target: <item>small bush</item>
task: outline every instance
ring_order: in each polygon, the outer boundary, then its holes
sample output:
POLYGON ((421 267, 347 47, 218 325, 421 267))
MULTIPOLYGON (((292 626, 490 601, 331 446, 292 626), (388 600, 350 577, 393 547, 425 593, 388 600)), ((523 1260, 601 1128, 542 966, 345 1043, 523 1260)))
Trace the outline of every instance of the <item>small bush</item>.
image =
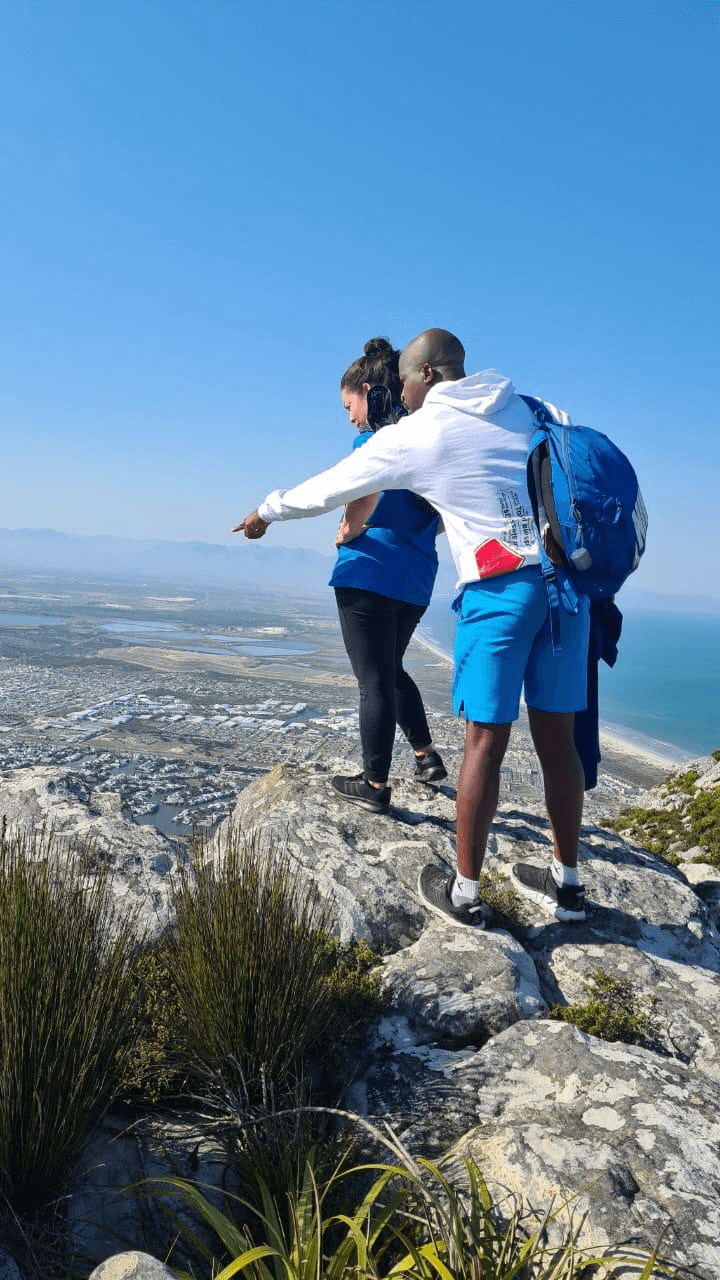
MULTIPOLYGON (((679 865, 681 853, 699 845, 708 849, 702 860, 720 866, 720 787, 697 790, 693 787, 688 801, 679 809, 663 810, 632 808, 622 810, 617 819, 607 824, 614 830, 622 834, 628 834, 651 852, 659 855, 672 865, 679 865)), ((683 777, 692 777, 691 771, 683 777)))
POLYGON ((138 952, 133 969, 136 991, 135 1010, 132 1023, 135 1051, 125 1065, 121 1088, 122 1099, 126 1102, 156 1103, 169 1096, 177 1095, 187 1083, 190 1059, 188 1031, 180 998, 172 973, 167 946, 161 940, 138 952))
POLYGON ((332 1104, 337 1101, 338 1085, 344 1087, 355 1073, 356 1063, 363 1060, 362 1050, 367 1038, 368 1027, 389 1008, 389 996, 381 991, 382 973, 376 956, 364 940, 343 945, 338 938, 326 935, 322 977, 328 1017, 323 1036, 310 1047, 306 1063, 318 1087, 332 1104))
POLYGON ((720 787, 699 790, 689 802, 687 810, 690 820, 690 832, 693 845, 701 845, 707 848, 707 856, 703 859, 714 865, 720 865, 720 787))
POLYGON ((700 775, 698 771, 691 769, 682 774, 671 777, 666 784, 669 791, 681 791, 687 794, 693 794, 694 786, 700 775))
POLYGON ((479 899, 489 907, 493 914, 493 927, 506 929, 510 931, 521 929, 527 922, 527 916, 520 898, 504 876, 497 872, 482 871, 479 880, 479 899))
POLYGON ((115 1096, 131 1043, 130 1022, 133 997, 132 961, 135 944, 136 915, 113 907, 106 863, 92 877, 86 876, 80 863, 49 834, 11 835, 3 829, 0 835, 0 1198, 20 1216, 32 1213, 58 1194, 62 1178, 86 1134, 115 1096))
POLYGON ((711 753, 713 761, 720 762, 720 748, 717 748, 711 753))
POLYGON ((616 819, 608 821, 608 827, 622 835, 628 835, 649 851, 661 857, 671 865, 679 865, 680 859, 674 848, 682 846, 687 837, 686 825, 683 821, 682 810, 659 810, 635 807, 622 810, 616 819))
POLYGON ((177 990, 192 1049, 205 1072, 220 1071, 231 1088, 246 1090, 251 1101, 260 1101, 268 1084, 280 1095, 312 1062, 313 1052, 322 1040, 326 1065, 349 1042, 353 1026, 364 1025, 377 1008, 379 980, 368 972, 367 955, 357 948, 341 948, 326 932, 327 913, 317 904, 315 889, 303 887, 283 853, 261 850, 258 841, 246 841, 239 832, 230 831, 221 859, 206 859, 207 850, 201 845, 196 851, 194 874, 182 868, 174 896, 176 918, 167 935, 168 967, 177 990))
POLYGON ((613 976, 598 968, 584 984, 588 993, 587 1001, 566 1006, 555 1004, 550 1007, 548 1015, 551 1019, 561 1020, 576 1026, 581 1030, 607 1041, 620 1041, 656 1050, 659 1045, 659 1028, 651 1010, 645 1010, 640 1007, 637 993, 628 979, 613 976))

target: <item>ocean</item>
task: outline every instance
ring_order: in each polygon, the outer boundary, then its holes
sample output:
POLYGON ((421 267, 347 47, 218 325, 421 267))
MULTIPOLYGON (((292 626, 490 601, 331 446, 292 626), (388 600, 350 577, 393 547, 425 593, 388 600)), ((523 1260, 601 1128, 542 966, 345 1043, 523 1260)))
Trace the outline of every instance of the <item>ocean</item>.
MULTIPOLYGON (((617 663, 612 669, 600 663, 600 706, 601 726, 643 749, 676 761, 688 760, 720 747, 720 615, 625 611, 617 663)), ((436 598, 421 623, 421 634, 451 656, 455 621, 447 598, 436 598)))

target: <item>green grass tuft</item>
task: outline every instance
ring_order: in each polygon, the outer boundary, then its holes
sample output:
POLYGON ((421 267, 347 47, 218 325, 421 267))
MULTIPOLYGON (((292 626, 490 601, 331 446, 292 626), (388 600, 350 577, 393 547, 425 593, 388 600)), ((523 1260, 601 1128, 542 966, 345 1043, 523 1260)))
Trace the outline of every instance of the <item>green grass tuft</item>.
POLYGON ((720 866, 720 786, 697 791, 688 804, 687 810, 690 820, 690 829, 693 845, 701 845, 706 847, 708 855, 702 859, 716 866, 720 866))
POLYGON ((134 990, 132 970, 136 923, 134 913, 114 908, 107 865, 95 859, 96 874, 88 877, 89 850, 79 861, 49 834, 20 835, 6 832, 4 825, 0 834, 0 1199, 18 1215, 31 1215, 56 1196, 80 1143, 115 1096, 131 1044, 130 1023, 134 990))
POLYGON ((261 849, 259 839, 246 840, 239 832, 230 830, 220 857, 210 857, 206 845, 197 847, 194 869, 181 869, 174 895, 176 918, 166 938, 168 971, 178 994, 182 1023, 202 1071, 220 1072, 228 1085, 258 1102, 269 1085, 281 1096, 301 1075, 319 1070, 345 1081, 345 1068, 356 1037, 383 1008, 379 971, 372 972, 373 955, 361 944, 345 948, 327 934, 327 912, 318 903, 315 888, 303 886, 283 851, 261 849))

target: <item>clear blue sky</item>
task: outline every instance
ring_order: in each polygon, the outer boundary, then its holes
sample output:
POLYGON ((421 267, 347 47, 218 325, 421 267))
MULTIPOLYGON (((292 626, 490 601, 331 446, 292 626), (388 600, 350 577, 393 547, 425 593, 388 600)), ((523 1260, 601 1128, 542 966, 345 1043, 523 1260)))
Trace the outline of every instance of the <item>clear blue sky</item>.
MULTIPOLYGON (((226 542, 229 528, 272 488, 293 483, 343 457, 353 441, 338 396, 338 377, 368 337, 383 333, 400 345, 429 324, 451 328, 466 345, 469 371, 492 365, 612 436, 627 450, 639 470, 651 517, 649 550, 635 582, 646 589, 720 595, 720 447, 718 443, 718 8, 716 0, 592 0, 438 4, 433 0, 287 0, 0 0, 2 104, 0 123, 3 497, 0 525, 226 542)), ((336 517, 274 526, 268 540, 330 551, 336 517)))

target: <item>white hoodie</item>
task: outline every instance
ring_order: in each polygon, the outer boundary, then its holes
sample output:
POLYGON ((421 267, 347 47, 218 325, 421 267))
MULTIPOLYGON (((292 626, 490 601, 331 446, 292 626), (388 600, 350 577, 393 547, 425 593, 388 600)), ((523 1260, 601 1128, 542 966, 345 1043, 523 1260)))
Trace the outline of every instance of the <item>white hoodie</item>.
MULTIPOLYGON (((387 489, 408 489, 426 498, 441 515, 458 575, 458 586, 539 563, 537 536, 527 487, 526 466, 533 417, 526 403, 514 393, 514 383, 495 370, 486 370, 455 382, 438 382, 430 390, 421 409, 396 424, 386 426, 362 447, 333 467, 288 490, 275 490, 257 507, 260 518, 268 522, 318 515, 361 496, 387 489)), ((556 420, 569 425, 568 415, 544 401, 556 420)))

